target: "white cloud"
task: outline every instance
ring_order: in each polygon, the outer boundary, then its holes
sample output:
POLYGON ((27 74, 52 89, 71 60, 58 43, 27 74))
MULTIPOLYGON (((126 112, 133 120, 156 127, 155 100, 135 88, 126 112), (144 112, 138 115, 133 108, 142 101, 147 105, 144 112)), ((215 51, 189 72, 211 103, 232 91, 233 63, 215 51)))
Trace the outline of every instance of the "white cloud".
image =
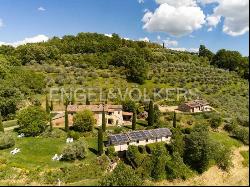
POLYGON ((146 38, 139 38, 139 41, 149 42, 150 41, 148 37, 144 37, 146 38))
POLYGON ((156 4, 157 3, 161 5, 161 4, 165 4, 165 3, 171 6, 177 7, 186 6, 196 6, 196 1, 194 0, 156 0, 156 4))
POLYGON ((177 51, 183 51, 190 52, 195 52, 196 53, 200 50, 197 48, 169 48, 169 49, 177 51))
POLYGON ((1 18, 0 21, 0 28, 4 26, 3 20, 1 18))
POLYGON ((112 37, 112 34, 103 34, 108 37, 112 37))
POLYGON ((209 27, 207 31, 209 32, 213 31, 213 28, 211 27, 209 27))
POLYGON ((143 4, 144 2, 144 0, 138 0, 138 3, 143 4))
POLYGON ((249 0, 215 0, 218 4, 219 5, 215 7, 213 11, 213 14, 207 17, 207 23, 209 27, 216 27, 221 20, 222 19, 219 18, 224 17, 223 28, 223 32, 229 35, 233 36, 237 36, 242 35, 249 31, 249 0))
POLYGON ((188 36, 191 38, 195 38, 195 36, 191 34, 188 36))
POLYGON ((41 11, 46 11, 46 9, 45 8, 41 6, 42 7, 40 7, 36 10, 41 11))
POLYGON ((157 37, 157 40, 161 40, 161 36, 159 34, 157 37))
POLYGON ((47 36, 43 35, 38 35, 33 37, 27 38, 26 38, 23 40, 10 43, 2 42, 0 40, 0 45, 10 45, 16 47, 20 45, 23 45, 29 43, 36 43, 48 41, 49 38, 47 36))
POLYGON ((178 41, 174 40, 172 40, 169 38, 165 39, 167 40, 163 40, 164 43, 166 47, 174 47, 178 46, 178 41))
POLYGON ((160 5, 154 12, 148 11, 143 16, 142 20, 144 24, 143 28, 150 32, 164 32, 169 34, 173 36, 181 36, 186 35, 191 33, 195 30, 200 29, 205 22, 205 16, 203 12, 200 7, 196 6, 195 2, 188 0, 187 2, 183 0, 177 0, 173 1, 167 0, 156 0, 160 5))

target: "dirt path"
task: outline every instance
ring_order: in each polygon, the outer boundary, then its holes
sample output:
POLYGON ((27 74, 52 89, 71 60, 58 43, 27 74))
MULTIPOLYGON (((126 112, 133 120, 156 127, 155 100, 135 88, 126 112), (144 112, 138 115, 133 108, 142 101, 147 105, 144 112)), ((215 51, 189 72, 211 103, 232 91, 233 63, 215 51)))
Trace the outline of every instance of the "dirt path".
POLYGON ((215 166, 211 168, 206 172, 205 172, 201 175, 195 177, 191 179, 185 181, 179 180, 171 181, 173 182, 166 181, 158 183, 154 183, 153 185, 158 185, 162 186, 173 185, 179 186, 190 185, 197 185, 197 186, 201 185, 208 186, 208 185, 215 186, 219 185, 223 186, 240 185, 249 185, 249 168, 242 165, 242 161, 245 159, 241 156, 240 151, 245 151, 249 150, 249 146, 243 146, 234 150, 232 158, 233 166, 229 172, 228 173, 221 170, 216 166, 215 166))

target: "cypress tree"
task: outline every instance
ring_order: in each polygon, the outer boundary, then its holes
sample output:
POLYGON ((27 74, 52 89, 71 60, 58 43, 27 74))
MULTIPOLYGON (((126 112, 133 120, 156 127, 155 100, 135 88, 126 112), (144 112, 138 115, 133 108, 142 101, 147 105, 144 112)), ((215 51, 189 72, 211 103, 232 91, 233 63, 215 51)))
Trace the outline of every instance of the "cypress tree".
POLYGON ((133 112, 132 125, 132 130, 136 130, 136 126, 137 116, 136 110, 135 108, 133 112))
POLYGON ((98 154, 101 155, 103 154, 103 132, 102 128, 98 128, 98 154))
POLYGON ((50 111, 50 108, 48 98, 47 94, 46 97, 46 111, 49 115, 50 111))
POLYGON ((106 104, 108 104, 108 94, 106 94, 105 103, 106 104))
POLYGON ((71 103, 72 105, 75 104, 75 98, 74 93, 72 93, 71 98, 71 103))
POLYGON ((4 132, 4 129, 3 125, 1 111, 0 113, 0 132, 4 132))
POLYGON ((105 108, 103 104, 102 118, 102 129, 104 133, 106 130, 106 123, 105 112, 105 108))
POLYGON ((151 99, 149 105, 148 120, 148 126, 153 126, 154 124, 154 105, 152 100, 151 99))
POLYGON ((173 126, 175 129, 177 125, 176 124, 176 112, 174 112, 173 119, 173 126))
POLYGON ((53 129, 52 119, 52 115, 48 116, 50 117, 50 131, 54 130, 53 129))
POLYGON ((53 111, 54 107, 53 105, 53 101, 51 99, 51 101, 50 104, 51 102, 50 107, 50 111, 53 111))
POLYGON ((65 131, 68 132, 69 131, 69 127, 68 116, 68 109, 67 111, 68 104, 68 100, 66 97, 65 106, 65 131))
POLYGON ((90 105, 90 102, 88 98, 88 95, 86 95, 86 105, 90 105))

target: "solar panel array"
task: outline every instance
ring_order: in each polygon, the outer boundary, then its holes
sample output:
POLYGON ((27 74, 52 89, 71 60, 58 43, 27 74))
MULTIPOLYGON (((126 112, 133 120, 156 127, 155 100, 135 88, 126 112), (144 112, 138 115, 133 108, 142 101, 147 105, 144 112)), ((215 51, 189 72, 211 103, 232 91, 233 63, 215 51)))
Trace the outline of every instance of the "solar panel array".
POLYGON ((121 134, 111 135, 110 138, 110 143, 115 145, 120 144, 122 144, 133 141, 137 141, 149 139, 153 139, 158 138, 170 136, 172 135, 171 131, 167 128, 159 128, 161 129, 144 130, 128 132, 127 134, 121 134))
POLYGON ((117 134, 115 135, 111 135, 110 138, 112 144, 116 144, 125 143, 129 142, 128 136, 125 134, 117 134))

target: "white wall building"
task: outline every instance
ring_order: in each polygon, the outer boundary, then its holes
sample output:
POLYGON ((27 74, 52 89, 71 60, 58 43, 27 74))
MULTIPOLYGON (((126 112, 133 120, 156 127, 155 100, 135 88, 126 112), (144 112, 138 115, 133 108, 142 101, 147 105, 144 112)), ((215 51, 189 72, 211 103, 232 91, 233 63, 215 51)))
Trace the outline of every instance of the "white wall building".
POLYGON ((71 113, 72 115, 80 111, 87 109, 93 112, 96 120, 96 125, 98 126, 102 125, 102 115, 103 109, 105 112, 106 124, 109 125, 131 125, 132 123, 132 116, 133 114, 129 112, 124 112, 122 109, 122 105, 105 105, 99 104, 101 105, 69 105, 67 109, 70 115, 71 113))
POLYGON ((110 146, 114 146, 116 152, 128 150, 128 147, 129 145, 133 145, 137 146, 142 145, 144 146, 151 143, 162 142, 170 143, 171 138, 172 134, 170 130, 167 128, 158 128, 160 129, 142 130, 129 132, 127 133, 110 135, 109 137, 109 141, 108 145, 110 146))

